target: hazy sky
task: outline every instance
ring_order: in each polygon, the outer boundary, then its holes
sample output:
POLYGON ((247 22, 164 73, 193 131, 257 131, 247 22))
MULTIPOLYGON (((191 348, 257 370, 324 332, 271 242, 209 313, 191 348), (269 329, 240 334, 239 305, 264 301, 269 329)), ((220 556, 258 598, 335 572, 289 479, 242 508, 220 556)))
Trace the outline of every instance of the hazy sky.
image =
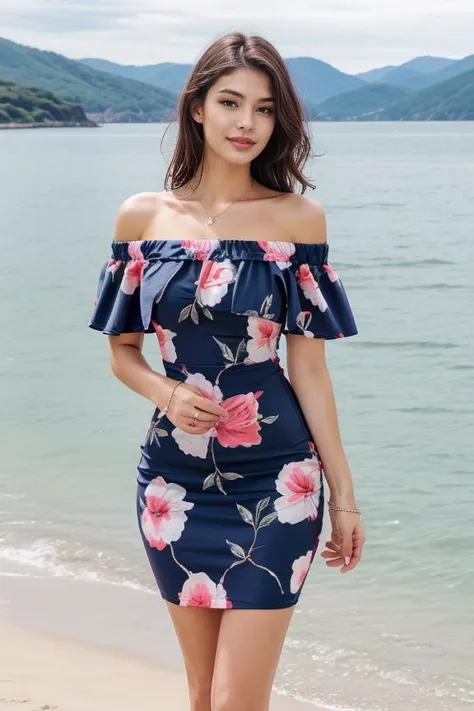
POLYGON ((58 52, 72 58, 99 57, 126 64, 144 64, 168 61, 193 63, 205 47, 219 35, 236 29, 253 34, 262 34, 275 44, 284 57, 311 56, 327 61, 343 71, 353 73, 388 64, 400 64, 415 56, 428 54, 458 58, 474 53, 474 0, 345 0, 318 0, 258 0, 178 0, 166 3, 159 0, 0 0, 0 35, 20 43, 58 52))

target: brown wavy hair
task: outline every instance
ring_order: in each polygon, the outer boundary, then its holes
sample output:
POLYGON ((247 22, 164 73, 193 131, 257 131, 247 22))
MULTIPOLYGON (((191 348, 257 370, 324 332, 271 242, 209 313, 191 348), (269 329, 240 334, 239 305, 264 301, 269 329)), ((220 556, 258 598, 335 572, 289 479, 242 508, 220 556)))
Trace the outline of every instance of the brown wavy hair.
POLYGON ((188 183, 196 174, 203 156, 204 141, 202 124, 195 122, 190 113, 194 100, 204 101, 208 91, 218 78, 237 69, 248 68, 265 72, 272 84, 275 102, 275 128, 265 148, 251 163, 250 171, 253 178, 262 185, 279 192, 295 192, 295 183, 301 184, 301 194, 309 187, 315 188, 303 174, 302 169, 311 152, 311 146, 306 118, 283 58, 271 43, 260 36, 248 36, 239 32, 233 32, 214 41, 204 52, 194 66, 181 95, 177 110, 178 132, 176 145, 164 179, 165 189, 176 189, 188 183))

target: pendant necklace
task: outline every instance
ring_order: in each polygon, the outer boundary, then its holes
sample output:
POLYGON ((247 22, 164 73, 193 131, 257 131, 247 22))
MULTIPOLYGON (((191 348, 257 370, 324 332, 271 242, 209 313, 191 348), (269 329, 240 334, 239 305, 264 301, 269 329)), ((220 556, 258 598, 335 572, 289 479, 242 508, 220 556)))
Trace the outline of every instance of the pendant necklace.
MULTIPOLYGON (((215 224, 216 220, 220 216, 225 212, 233 205, 237 202, 242 200, 245 196, 251 189, 253 186, 253 180, 251 185, 243 194, 243 195, 236 200, 232 202, 221 212, 214 215, 210 215, 207 217, 206 224, 211 225, 215 224)), ((205 213, 206 211, 202 202, 203 201, 197 198, 203 209, 205 213)))

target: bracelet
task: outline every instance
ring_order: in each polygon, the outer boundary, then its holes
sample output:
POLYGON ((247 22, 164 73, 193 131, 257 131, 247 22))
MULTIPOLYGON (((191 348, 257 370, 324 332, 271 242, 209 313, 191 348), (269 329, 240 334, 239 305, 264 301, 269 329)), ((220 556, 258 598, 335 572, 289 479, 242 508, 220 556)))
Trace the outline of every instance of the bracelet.
POLYGON ((165 416, 167 414, 170 403, 173 395, 177 387, 185 381, 178 381, 173 387, 169 396, 166 404, 165 407, 161 413, 160 412, 161 416, 165 416))
POLYGON ((345 508, 337 505, 333 502, 329 500, 328 502, 328 506, 329 510, 334 511, 344 511, 359 514, 360 516, 361 512, 358 508, 345 508))

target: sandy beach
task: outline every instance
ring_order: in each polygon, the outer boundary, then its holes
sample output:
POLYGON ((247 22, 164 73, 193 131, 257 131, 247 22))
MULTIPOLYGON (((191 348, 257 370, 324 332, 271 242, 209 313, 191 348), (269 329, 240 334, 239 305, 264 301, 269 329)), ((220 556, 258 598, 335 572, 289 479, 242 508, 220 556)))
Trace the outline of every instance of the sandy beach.
POLYGON ((184 678, 181 674, 162 670, 148 661, 104 647, 83 645, 35 631, 23 629, 2 619, 0 626, 0 636, 2 640, 0 651, 0 709, 31 711, 105 711, 110 708, 119 711, 132 708, 184 709, 188 707, 184 678))
MULTIPOLYGON (((87 711, 127 711, 131 709, 165 709, 169 711, 186 711, 189 707, 184 673, 172 672, 164 669, 144 658, 126 654, 105 646, 79 644, 63 638, 24 628, 0 617, 0 711, 87 711)), ((291 711, 305 708, 302 704, 285 699, 276 698, 272 706, 275 711, 291 711)))

